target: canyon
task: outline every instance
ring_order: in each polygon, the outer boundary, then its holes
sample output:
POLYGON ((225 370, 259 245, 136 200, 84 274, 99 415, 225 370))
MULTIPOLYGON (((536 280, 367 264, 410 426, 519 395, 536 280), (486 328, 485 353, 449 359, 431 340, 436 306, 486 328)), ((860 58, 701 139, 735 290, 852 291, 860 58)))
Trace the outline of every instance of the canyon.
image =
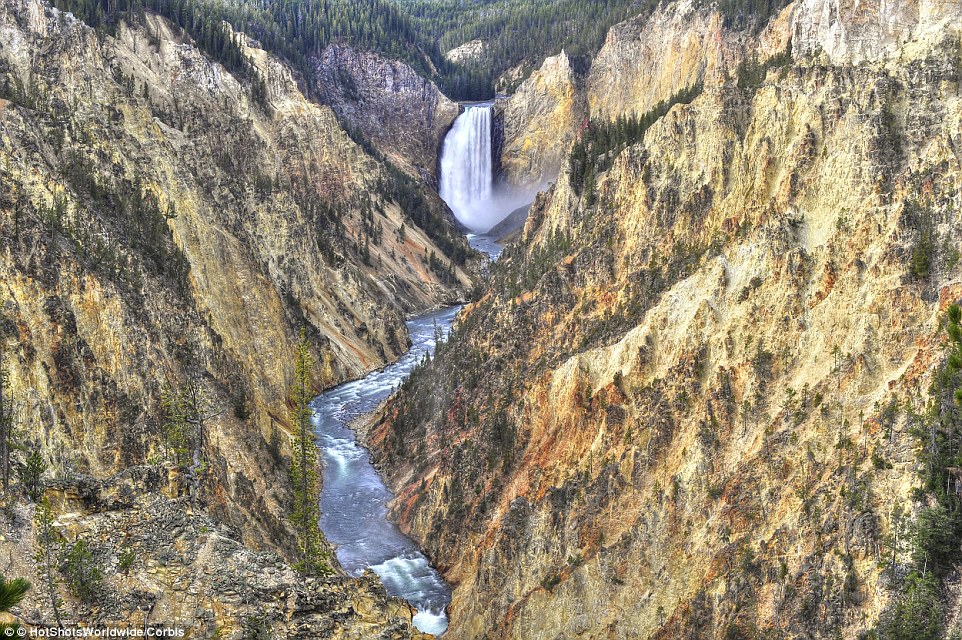
MULTIPOLYGON (((365 151, 347 135, 332 109, 304 98, 290 67, 238 34, 264 92, 194 47, 183 31, 152 13, 107 35, 38 0, 5 0, 0 6, 0 136, 0 201, 3 250, 0 319, 4 364, 28 447, 41 451, 51 478, 60 484, 51 501, 66 544, 84 538, 107 574, 105 594, 91 613, 80 606, 70 618, 117 624, 143 619, 139 609, 166 623, 195 626, 197 610, 212 612, 202 628, 239 633, 246 621, 265 614, 282 622, 293 637, 316 637, 316 629, 329 628, 330 637, 371 637, 377 629, 413 638, 410 607, 387 597, 378 581, 337 576, 303 582, 284 562, 295 546, 288 519, 288 387, 292 379, 298 334, 304 330, 318 366, 313 382, 318 391, 392 362, 407 350, 406 316, 462 300, 473 281, 470 250, 437 194, 365 151), (206 408, 203 477, 187 478, 171 464, 162 422, 164 392, 186 385, 198 391, 206 408), (259 566, 226 559, 238 553, 253 554, 259 566), (119 569, 119 557, 135 552, 133 568, 119 569)), ((10 572, 33 579, 32 507, 13 504, 4 524, 10 572)), ((36 585, 22 607, 24 621, 52 620, 49 600, 36 585)))
MULTIPOLYGON (((736 31, 714 10, 683 1, 613 28, 585 77, 573 80, 558 57, 504 102, 505 121, 502 166, 519 182, 541 170, 524 151, 584 135, 587 118, 609 120, 669 104, 637 141, 613 151, 586 174, 568 157, 552 187, 536 198, 519 240, 506 248, 478 300, 464 308, 450 339, 377 418, 366 439, 397 495, 391 513, 438 564, 454 587, 449 634, 459 638, 635 638, 872 637, 900 602, 897 583, 912 565, 898 541, 916 493, 919 425, 946 347, 940 329, 948 304, 958 299, 960 64, 958 3, 837 3, 815 1, 793 3, 760 25, 736 31), (671 99, 693 87, 693 98, 671 99)), ((957 593, 948 586, 947 625, 956 621, 957 593)), ((893 637, 924 637, 920 626, 893 637)), ((540 160, 549 170, 564 153, 540 160)))
MULTIPOLYGON (((294 61, 268 45, 273 35, 212 22, 190 31, 158 13, 128 11, 95 28, 42 0, 0 0, 0 350, 24 450, 14 453, 14 486, 0 502, 0 549, 6 577, 23 576, 35 584, 13 613, 21 624, 174 625, 197 637, 264 638, 574 638, 936 638, 961 633, 958 414, 958 313, 962 219, 962 3, 957 0, 638 3, 595 47, 523 59, 496 83, 515 90, 478 103, 445 96, 456 74, 492 56, 490 42, 475 36, 437 57, 412 38, 387 51, 332 37, 294 61), (317 365, 309 370, 327 570, 305 576, 291 513, 295 364, 305 351, 317 365), (95 597, 80 597, 68 580, 49 588, 50 574, 69 575, 69 553, 42 574, 46 521, 59 547, 88 549, 99 574, 95 597), (167 419, 175 392, 199 397, 191 462, 181 462, 167 419), (35 497, 27 479, 30 451, 43 460, 42 489, 35 497)), ((415 28, 388 12, 401 34, 415 28)))

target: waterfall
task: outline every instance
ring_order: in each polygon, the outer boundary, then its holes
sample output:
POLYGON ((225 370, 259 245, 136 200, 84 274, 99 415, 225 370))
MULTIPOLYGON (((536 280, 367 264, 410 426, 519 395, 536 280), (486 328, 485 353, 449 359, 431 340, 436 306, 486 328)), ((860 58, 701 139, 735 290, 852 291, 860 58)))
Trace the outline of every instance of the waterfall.
POLYGON ((492 139, 491 130, 493 108, 489 103, 468 107, 457 119, 445 139, 442 150, 441 165, 440 195, 464 225, 474 230, 485 231, 498 221, 492 221, 493 213, 492 139))

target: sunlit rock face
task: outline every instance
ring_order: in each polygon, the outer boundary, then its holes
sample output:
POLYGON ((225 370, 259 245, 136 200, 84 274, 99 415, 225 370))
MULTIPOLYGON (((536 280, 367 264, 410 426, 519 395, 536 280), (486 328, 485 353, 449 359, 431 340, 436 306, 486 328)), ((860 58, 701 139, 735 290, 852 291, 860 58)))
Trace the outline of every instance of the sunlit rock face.
POLYGON ((467 64, 483 61, 488 51, 488 45, 483 39, 474 39, 450 50, 445 53, 445 57, 448 61, 460 64, 467 64))
MULTIPOLYGON (((318 388, 367 372, 397 358, 407 347, 406 316, 460 298, 471 280, 461 269, 442 280, 423 260, 432 251, 449 264, 449 258, 400 208, 377 190, 390 177, 384 166, 351 140, 330 108, 305 99, 288 67, 238 35, 264 83, 266 96, 255 97, 251 83, 212 61, 161 18, 149 15, 144 26, 119 25, 114 35, 94 32, 76 19, 36 0, 0 1, 0 139, 0 340, 26 438, 41 450, 53 476, 102 478, 148 462, 167 469, 159 403, 163 388, 193 380, 209 407, 204 437, 206 465, 197 500, 174 507, 199 511, 232 528, 225 536, 239 544, 289 557, 295 542, 288 524, 287 397, 297 341, 303 328, 318 364, 314 382, 318 388), (365 228, 378 234, 365 243, 365 228)), ((128 586, 163 595, 163 588, 143 577, 128 586)), ((2 550, 30 557, 32 545, 7 543, 2 550)), ((188 602, 207 608, 207 590, 190 593, 188 602)), ((185 482, 167 498, 184 501, 185 482)), ((424 196, 431 206, 444 210, 436 196, 424 196)), ((441 230, 452 225, 440 216, 441 230)))
MULTIPOLYGON (((893 508, 906 505, 918 480, 911 414, 897 407, 925 406, 931 375, 946 350, 939 326, 948 302, 959 299, 959 132, 961 124, 959 30, 954 5, 944 4, 940 30, 916 27, 904 44, 870 64, 854 65, 814 52, 764 74, 756 88, 738 88, 732 65, 689 105, 675 106, 598 176, 593 204, 563 166, 556 186, 536 199, 518 243, 505 249, 484 296, 464 311, 453 340, 400 398, 386 408, 368 438, 398 495, 392 512, 455 583, 449 632, 461 638, 723 638, 756 631, 762 637, 856 637, 872 628, 891 597, 878 553, 895 529, 893 508), (925 271, 915 262, 924 233, 937 233, 938 244, 925 271)), ((723 31, 703 31, 715 19, 688 9, 679 67, 737 47, 723 31)), ((793 5, 741 51, 784 51, 790 24, 803 22, 804 9, 793 5)), ((669 89, 656 81, 611 102, 610 114, 622 113, 628 104, 654 104, 699 75, 688 71, 669 89)), ((843 23, 851 34, 863 27, 852 21, 843 23)), ((650 24, 676 19, 670 11, 650 24)))
POLYGON ((549 58, 511 96, 495 101, 498 177, 507 186, 529 194, 529 199, 556 179, 575 139, 590 117, 600 121, 642 115, 681 92, 696 86, 719 86, 728 82, 745 59, 763 60, 788 52, 795 6, 790 5, 767 23, 755 25, 744 33, 725 26, 725 18, 716 11, 695 7, 691 1, 671 3, 651 14, 644 14, 614 26, 587 71, 579 76, 565 52, 549 58))
POLYGON ((509 98, 497 101, 495 108, 498 125, 503 141, 499 150, 500 172, 499 178, 512 188, 532 192, 555 180, 579 127, 585 118, 584 92, 566 54, 562 53, 545 60, 541 68, 532 73, 509 98))
POLYGON ((835 64, 877 61, 897 54, 903 45, 912 41, 938 37, 948 29, 954 29, 962 17, 962 3, 957 0, 914 0, 903 2, 840 0, 799 0, 793 26, 793 49, 797 56, 824 54, 835 64))

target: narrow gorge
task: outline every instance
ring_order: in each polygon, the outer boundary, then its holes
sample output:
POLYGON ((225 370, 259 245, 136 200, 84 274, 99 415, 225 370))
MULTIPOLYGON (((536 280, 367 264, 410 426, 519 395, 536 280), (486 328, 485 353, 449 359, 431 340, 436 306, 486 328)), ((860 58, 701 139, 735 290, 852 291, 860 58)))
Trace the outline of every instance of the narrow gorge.
POLYGON ((571 638, 936 640, 962 637, 962 71, 962 1, 795 1, 373 0, 0 0, 0 597, 0 630, 177 630, 188 638, 481 639, 558 640, 571 638))
POLYGON ((438 339, 446 334, 458 309, 455 307, 416 318, 407 323, 413 344, 404 356, 385 369, 327 391, 313 402, 324 469, 320 526, 328 540, 336 546, 338 562, 347 572, 359 576, 370 568, 380 577, 389 593, 402 598, 417 610, 412 622, 419 630, 434 634, 442 634, 447 628, 446 608, 450 602, 450 590, 422 553, 387 520, 387 503, 392 497, 368 459, 367 451, 359 446, 351 429, 354 421, 366 415, 387 397, 423 357, 432 353, 438 339))
POLYGON ((555 150, 555 140, 571 141, 556 183, 537 197, 519 239, 505 249, 477 300, 463 308, 450 338, 385 408, 366 439, 397 495, 391 513, 439 564, 454 587, 449 635, 460 638, 648 637, 653 638, 943 638, 957 632, 958 497, 953 488, 956 426, 940 395, 957 387, 945 332, 958 297, 960 4, 794 2, 757 22, 734 19, 716 7, 679 2, 615 26, 584 77, 574 73, 563 55, 545 62, 500 108, 504 131, 502 171, 534 176, 554 161, 545 154, 534 167, 523 149, 555 150))

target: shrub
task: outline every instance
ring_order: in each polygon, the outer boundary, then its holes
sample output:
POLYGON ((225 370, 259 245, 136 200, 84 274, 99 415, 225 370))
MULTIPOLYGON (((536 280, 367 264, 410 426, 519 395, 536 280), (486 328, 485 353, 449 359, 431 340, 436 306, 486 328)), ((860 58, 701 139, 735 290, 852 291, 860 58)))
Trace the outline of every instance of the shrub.
POLYGON ((102 587, 103 574, 86 541, 79 538, 73 545, 67 547, 62 557, 61 570, 65 577, 67 586, 70 592, 82 601, 89 602, 98 596, 102 587))
POLYGON ((136 554, 132 548, 127 548, 120 553, 118 560, 118 570, 126 574, 133 565, 136 558, 136 554))
POLYGON ((943 612, 936 577, 931 573, 924 575, 914 572, 908 576, 903 595, 884 612, 878 626, 878 637, 884 640, 938 640, 944 637, 942 621, 943 612))
POLYGON ((17 472, 22 486, 30 499, 34 502, 38 502, 43 496, 45 484, 43 478, 47 466, 38 448, 33 448, 27 457, 23 466, 18 468, 17 472))

